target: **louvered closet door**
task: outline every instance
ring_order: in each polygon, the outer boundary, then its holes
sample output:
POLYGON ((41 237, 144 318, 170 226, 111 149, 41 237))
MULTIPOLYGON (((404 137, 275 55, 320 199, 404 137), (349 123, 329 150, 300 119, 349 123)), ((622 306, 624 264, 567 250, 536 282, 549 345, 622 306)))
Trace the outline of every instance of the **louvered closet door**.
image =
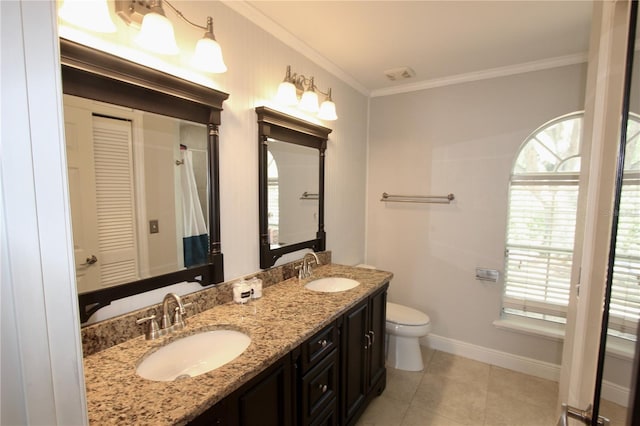
POLYGON ((93 142, 95 173, 95 190, 97 213, 97 233, 100 256, 99 268, 100 274, 100 287, 107 287, 138 279, 138 265, 135 220, 135 205, 133 179, 132 150, 132 130, 130 121, 93 116, 93 142))

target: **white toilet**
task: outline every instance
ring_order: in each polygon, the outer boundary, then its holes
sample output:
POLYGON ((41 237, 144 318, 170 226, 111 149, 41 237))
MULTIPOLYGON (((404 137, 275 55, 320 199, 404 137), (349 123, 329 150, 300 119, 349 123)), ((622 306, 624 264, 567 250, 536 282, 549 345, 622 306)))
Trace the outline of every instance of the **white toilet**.
POLYGON ((431 329, 430 318, 422 312, 406 306, 393 303, 387 301, 386 321, 387 345, 387 365, 392 368, 409 371, 422 371, 424 366, 419 343, 420 338, 428 335, 431 329))
MULTIPOLYGON (((424 313, 418 310, 399 304, 387 302, 386 306, 387 362, 387 366, 397 369, 409 371, 422 371, 424 368, 419 341, 421 337, 427 336, 431 328, 430 318, 424 313)), ((358 267, 375 269, 375 267, 359 263, 358 267)))

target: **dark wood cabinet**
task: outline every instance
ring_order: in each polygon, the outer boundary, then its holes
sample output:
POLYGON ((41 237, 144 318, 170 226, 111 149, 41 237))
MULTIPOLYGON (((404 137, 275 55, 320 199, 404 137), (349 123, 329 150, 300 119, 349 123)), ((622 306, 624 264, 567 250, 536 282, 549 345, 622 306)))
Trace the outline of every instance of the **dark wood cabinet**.
POLYGON ((381 384, 381 379, 386 376, 385 355, 386 310, 387 292, 385 287, 384 291, 380 291, 374 294, 370 298, 370 321, 369 325, 371 340, 369 344, 369 359, 367 389, 368 393, 374 392, 378 395, 382 393, 386 384, 386 380, 381 384))
POLYGON ((253 386, 240 392, 237 397, 237 410, 233 410, 238 414, 237 424, 241 426, 283 426, 292 424, 291 413, 292 409, 291 378, 291 366, 289 362, 280 362, 276 368, 271 368, 268 374, 260 376, 253 386))
POLYGON ((388 284, 384 286, 342 315, 264 371, 190 423, 194 425, 286 426, 290 425, 323 426, 350 425, 355 423, 373 397, 382 393, 386 384, 385 349, 386 296, 388 284))
POLYGON ((341 363, 342 369, 341 373, 342 389, 342 411, 344 420, 352 418, 364 402, 367 391, 366 380, 366 367, 367 357, 366 336, 368 332, 369 302, 365 301, 354 308, 344 315, 342 327, 342 358, 341 363))
POLYGON ((197 418, 188 424, 193 425, 264 426, 288 426, 294 424, 292 417, 293 408, 292 403, 294 399, 291 383, 292 379, 291 354, 288 354, 230 395, 210 408, 197 418))
POLYGON ((386 315, 386 285, 365 300, 347 312, 343 317, 341 343, 342 347, 341 358, 342 424, 347 425, 355 423, 373 397, 382 393, 386 385, 386 376, 384 339, 386 315))

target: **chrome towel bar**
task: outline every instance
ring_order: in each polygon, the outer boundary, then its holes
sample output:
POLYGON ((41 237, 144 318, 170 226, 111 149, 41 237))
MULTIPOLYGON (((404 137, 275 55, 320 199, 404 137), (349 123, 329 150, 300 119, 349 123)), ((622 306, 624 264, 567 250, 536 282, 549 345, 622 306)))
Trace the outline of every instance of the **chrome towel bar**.
POLYGON ((455 199, 455 195, 451 193, 445 196, 431 196, 409 195, 392 195, 384 192, 380 201, 385 202, 397 202, 420 203, 435 203, 448 204, 455 199))
POLYGON ((319 198, 319 194, 317 193, 310 193, 306 191, 301 195, 300 200, 318 200, 319 198))

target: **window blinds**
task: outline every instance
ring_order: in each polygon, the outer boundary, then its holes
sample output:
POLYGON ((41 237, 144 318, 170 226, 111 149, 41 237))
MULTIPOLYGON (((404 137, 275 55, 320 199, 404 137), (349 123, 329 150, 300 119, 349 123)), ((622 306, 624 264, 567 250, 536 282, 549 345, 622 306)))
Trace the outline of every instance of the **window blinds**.
POLYGON ((534 316, 547 315, 565 318, 569 294, 578 191, 578 174, 555 174, 553 175, 526 175, 513 177, 510 190, 510 207, 508 221, 506 252, 504 310, 514 310, 534 316))
POLYGON ((609 314, 610 312, 609 328, 623 333, 635 335, 640 312, 640 177, 637 173, 623 179, 614 265, 612 291, 609 314))

